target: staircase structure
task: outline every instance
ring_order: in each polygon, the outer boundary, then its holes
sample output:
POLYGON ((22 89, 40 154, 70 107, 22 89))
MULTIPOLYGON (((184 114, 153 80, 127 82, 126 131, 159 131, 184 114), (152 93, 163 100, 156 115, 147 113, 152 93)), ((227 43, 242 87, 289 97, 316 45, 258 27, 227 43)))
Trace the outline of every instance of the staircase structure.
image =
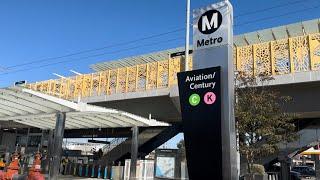
MULTIPOLYGON (((171 126, 165 127, 153 127, 147 128, 140 132, 138 136, 138 142, 139 146, 138 151, 138 156, 143 157, 147 155, 155 149, 179 133, 182 132, 182 125, 180 124, 176 124, 171 126)), ((130 159, 131 149, 131 138, 127 138, 127 139, 120 143, 105 154, 104 155, 98 162, 98 164, 103 165, 117 164, 121 161, 123 163, 125 159, 130 159)))
MULTIPOLYGON (((278 152, 267 156, 268 157, 257 158, 257 162, 256 163, 264 165, 267 169, 272 168, 272 165, 277 162, 280 162, 287 158, 291 158, 296 155, 311 147, 318 145, 320 138, 320 123, 319 119, 308 119, 297 123, 297 127, 299 127, 297 134, 298 138, 294 141, 289 143, 280 143, 278 144, 279 150, 278 152)), ((245 172, 247 164, 243 156, 241 159, 241 167, 242 172, 245 172)))

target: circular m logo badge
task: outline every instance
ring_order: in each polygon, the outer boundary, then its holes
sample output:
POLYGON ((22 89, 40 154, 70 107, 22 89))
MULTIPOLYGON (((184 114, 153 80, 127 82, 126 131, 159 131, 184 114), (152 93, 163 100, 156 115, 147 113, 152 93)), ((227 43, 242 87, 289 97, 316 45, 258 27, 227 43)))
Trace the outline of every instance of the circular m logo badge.
POLYGON ((216 10, 211 10, 207 11, 203 14, 201 16, 198 21, 198 29, 201 33, 206 34, 210 34, 218 30, 222 23, 222 16, 220 12, 216 10))

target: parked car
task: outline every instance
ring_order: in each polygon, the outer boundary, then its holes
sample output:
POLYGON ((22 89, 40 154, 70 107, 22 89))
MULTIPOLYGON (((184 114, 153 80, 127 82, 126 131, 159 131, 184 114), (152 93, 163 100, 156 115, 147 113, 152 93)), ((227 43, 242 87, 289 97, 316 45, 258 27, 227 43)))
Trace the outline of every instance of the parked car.
POLYGON ((299 172, 291 171, 290 174, 290 180, 301 180, 301 174, 299 172))
POLYGON ((316 173, 314 169, 308 166, 294 166, 296 167, 292 167, 291 171, 300 173, 300 176, 303 177, 315 177, 316 175, 316 173))

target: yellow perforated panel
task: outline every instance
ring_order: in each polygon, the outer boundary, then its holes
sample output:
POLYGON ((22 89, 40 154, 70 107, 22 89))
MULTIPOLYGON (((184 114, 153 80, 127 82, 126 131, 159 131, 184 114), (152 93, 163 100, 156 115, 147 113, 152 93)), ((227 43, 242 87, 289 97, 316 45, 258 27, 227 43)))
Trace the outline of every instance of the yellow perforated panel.
POLYGON ((137 77, 136 75, 137 71, 137 67, 135 66, 131 67, 129 67, 128 70, 128 74, 127 81, 128 79, 127 86, 127 92, 135 92, 136 90, 136 83, 137 77))
POLYGON ((169 66, 168 61, 162 61, 158 62, 158 77, 157 82, 158 80, 158 88, 163 88, 168 87, 168 83, 169 77, 168 79, 169 72, 168 74, 169 68, 169 66))
MULTIPOLYGON (((66 99, 74 99, 80 97, 84 97, 102 95, 109 95, 118 93, 122 93, 153 90, 153 89, 170 87, 177 84, 177 73, 183 70, 183 56, 172 58, 162 61, 115 69, 89 74, 79 75, 74 77, 64 78, 56 80, 49 80, 25 85, 30 89, 66 99)), ((250 75, 264 73, 278 75, 313 70, 320 70, 320 33, 292 38, 239 47, 234 47, 233 54, 235 69, 238 71, 242 71, 250 75)), ((190 71, 192 68, 192 56, 190 56, 189 65, 190 71)))
POLYGON ((275 74, 286 74, 290 72, 290 68, 289 51, 289 46, 287 38, 286 40, 281 40, 272 42, 272 46, 271 46, 273 54, 273 58, 272 56, 274 62, 275 74))
POLYGON ((237 50, 237 56, 239 59, 237 61, 237 65, 238 69, 236 70, 240 71, 245 72, 248 74, 252 74, 253 72, 253 47, 251 46, 244 46, 242 47, 238 47, 237 50))
POLYGON ((111 70, 110 72, 109 83, 109 87, 107 95, 108 93, 108 95, 113 94, 117 93, 116 92, 117 80, 117 75, 118 69, 114 69, 116 70, 111 70))
POLYGON ((310 69, 310 62, 309 53, 308 40, 307 36, 303 36, 294 38, 291 39, 290 50, 290 55, 292 59, 294 72, 298 72, 311 70, 310 69))
POLYGON ((254 46, 255 50, 254 58, 255 62, 255 71, 256 75, 263 74, 271 74, 271 63, 270 48, 270 44, 268 43, 262 43, 254 46))
POLYGON ((180 72, 180 65, 181 67, 180 58, 178 57, 174 58, 173 58, 169 60, 169 85, 172 85, 177 84, 177 73, 180 72))
POLYGON ((137 91, 144 91, 146 87, 147 71, 147 65, 145 64, 143 65, 138 65, 137 83, 136 86, 137 86, 136 90, 137 88, 137 91))
POLYGON ((147 74, 148 78, 147 83, 147 89, 155 89, 157 86, 157 77, 158 71, 157 73, 158 68, 158 64, 159 63, 156 62, 148 64, 148 70, 147 74))
POLYGON ((310 45, 310 52, 311 64, 312 70, 320 70, 320 34, 311 34, 313 35, 309 35, 310 45))
POLYGON ((118 78, 117 93, 125 93, 126 91, 126 83, 127 73, 127 69, 125 68, 119 68, 118 71, 118 78))

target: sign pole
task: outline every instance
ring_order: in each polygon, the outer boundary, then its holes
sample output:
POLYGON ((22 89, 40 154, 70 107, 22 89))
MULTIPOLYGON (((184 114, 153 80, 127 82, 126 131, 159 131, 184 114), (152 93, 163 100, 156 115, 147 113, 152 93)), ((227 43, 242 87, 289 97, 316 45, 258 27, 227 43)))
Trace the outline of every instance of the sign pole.
POLYGON ((188 71, 189 69, 189 40, 190 24, 190 0, 186 0, 186 29, 185 46, 185 71, 188 71))

